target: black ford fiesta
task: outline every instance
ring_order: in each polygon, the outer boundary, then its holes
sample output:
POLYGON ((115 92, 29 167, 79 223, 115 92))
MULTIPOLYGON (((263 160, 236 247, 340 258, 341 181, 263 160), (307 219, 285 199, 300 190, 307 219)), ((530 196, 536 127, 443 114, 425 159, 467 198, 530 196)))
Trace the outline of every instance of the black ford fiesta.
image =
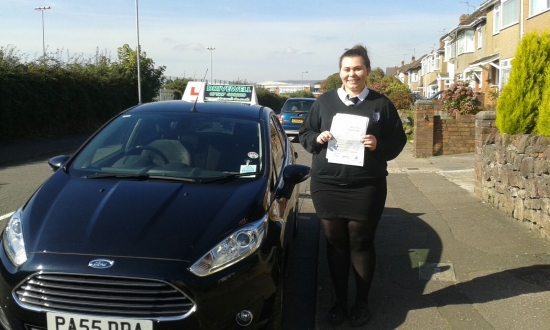
POLYGON ((254 105, 168 101, 140 105, 123 112, 99 129, 74 155, 53 157, 48 164, 56 171, 9 220, 2 236, 0 272, 0 325, 6 329, 93 330, 229 329, 246 327, 252 329, 280 324, 281 291, 286 251, 295 226, 298 203, 298 184, 309 177, 309 167, 295 163, 295 153, 273 111, 265 107, 254 105))

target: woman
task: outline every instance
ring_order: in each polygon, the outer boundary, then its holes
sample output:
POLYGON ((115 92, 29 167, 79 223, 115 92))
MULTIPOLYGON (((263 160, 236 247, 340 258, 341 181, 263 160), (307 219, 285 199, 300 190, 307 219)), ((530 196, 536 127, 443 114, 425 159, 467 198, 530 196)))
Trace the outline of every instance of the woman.
POLYGON ((328 322, 334 325, 341 324, 348 316, 347 304, 348 300, 348 282, 350 262, 353 268, 356 285, 355 303, 349 312, 349 323, 355 327, 365 325, 369 321, 368 300, 369 290, 374 273, 376 260, 374 243, 375 233, 385 205, 387 190, 387 161, 396 158, 405 146, 407 139, 395 106, 384 96, 366 87, 366 79, 371 69, 367 51, 363 46, 357 45, 344 53, 340 58, 340 77, 342 81, 342 87, 322 94, 313 105, 300 129, 299 140, 303 147, 312 154, 311 193, 316 212, 327 240, 327 258, 336 299, 335 303, 328 313, 328 322), (342 165, 338 159, 327 160, 327 146, 334 137, 330 130, 335 114, 343 114, 367 117, 368 121, 366 132, 359 141, 365 146, 358 152, 364 152, 364 159, 362 165, 342 165))

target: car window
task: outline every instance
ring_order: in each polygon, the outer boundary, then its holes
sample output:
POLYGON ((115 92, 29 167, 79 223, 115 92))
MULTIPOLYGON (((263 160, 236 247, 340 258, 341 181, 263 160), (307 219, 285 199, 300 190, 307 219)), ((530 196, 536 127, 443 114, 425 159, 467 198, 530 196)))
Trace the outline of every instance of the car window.
POLYGON ((260 173, 263 169, 264 150, 262 151, 260 122, 237 117, 203 114, 199 113, 189 114, 138 113, 119 117, 110 123, 76 156, 71 168, 75 175, 103 174, 107 173, 128 174, 146 174, 152 176, 164 176, 201 179, 216 177, 229 173, 260 173))
POLYGON ((314 102, 314 100, 290 100, 290 99, 285 102, 283 109, 284 112, 305 112, 309 111, 311 107, 314 102))
POLYGON ((270 122, 271 150, 273 161, 274 170, 277 176, 278 177, 282 170, 285 154, 284 143, 285 139, 284 137, 277 128, 277 124, 275 122, 272 117, 270 122))

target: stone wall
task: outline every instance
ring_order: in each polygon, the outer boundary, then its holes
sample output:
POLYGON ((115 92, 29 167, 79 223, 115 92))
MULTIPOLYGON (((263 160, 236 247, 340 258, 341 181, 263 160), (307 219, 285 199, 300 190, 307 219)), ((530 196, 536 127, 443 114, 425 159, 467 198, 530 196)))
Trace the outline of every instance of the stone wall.
POLYGON ((542 237, 550 238, 550 138, 537 135, 527 134, 514 135, 502 134, 495 128, 495 113, 486 111, 479 113, 476 117, 476 144, 474 192, 483 200, 489 203, 494 207, 503 211, 509 216, 528 226, 542 237))

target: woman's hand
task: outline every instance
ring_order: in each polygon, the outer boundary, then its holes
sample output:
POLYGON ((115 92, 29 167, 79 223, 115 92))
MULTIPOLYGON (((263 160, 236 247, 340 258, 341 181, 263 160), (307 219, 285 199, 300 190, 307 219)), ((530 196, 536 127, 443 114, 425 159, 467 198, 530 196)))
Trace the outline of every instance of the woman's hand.
POLYGON ((316 140, 318 144, 323 144, 327 142, 333 138, 332 134, 328 131, 323 131, 325 132, 320 133, 317 138, 316 140))
POLYGON ((371 135, 366 135, 361 139, 361 143, 363 143, 365 147, 369 149, 370 151, 374 151, 376 149, 377 145, 377 140, 375 136, 371 135))

